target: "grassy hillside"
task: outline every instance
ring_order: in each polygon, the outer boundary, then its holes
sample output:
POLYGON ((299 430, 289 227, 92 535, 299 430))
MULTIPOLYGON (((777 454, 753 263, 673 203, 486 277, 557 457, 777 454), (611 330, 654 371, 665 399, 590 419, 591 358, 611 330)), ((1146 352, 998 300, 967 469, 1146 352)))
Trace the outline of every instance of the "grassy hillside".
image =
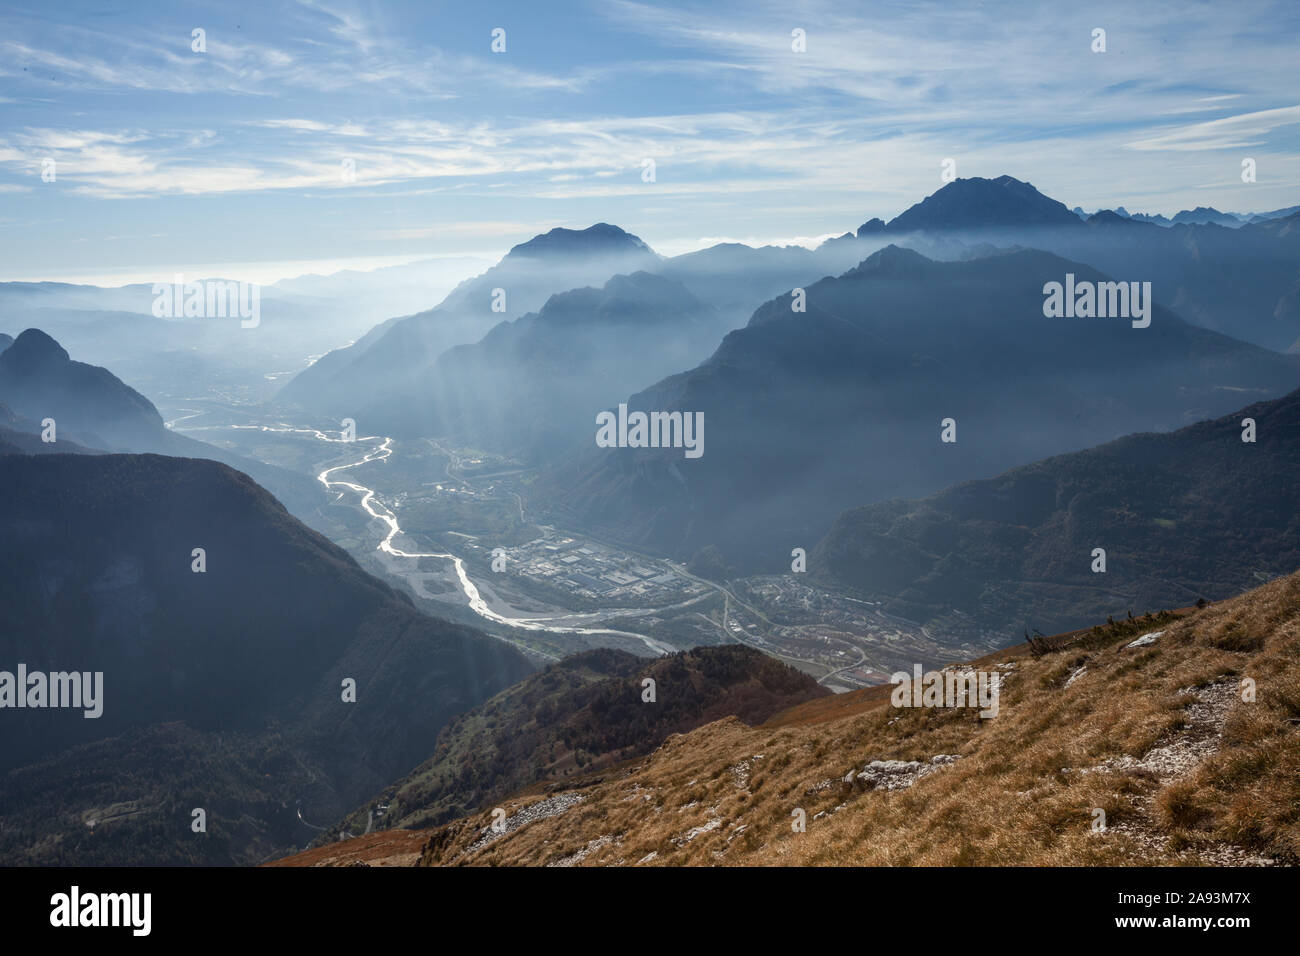
POLYGON ((829 694, 808 676, 745 646, 700 647, 651 661, 617 650, 599 649, 577 654, 541 671, 450 722, 440 735, 433 756, 322 838, 335 839, 345 831, 360 835, 372 824, 371 811, 386 804, 383 827, 413 827, 445 822, 528 785, 580 776, 650 752, 672 733, 681 733, 728 715, 755 725, 793 704, 829 694), (645 678, 655 681, 655 702, 643 701, 645 678))
POLYGON ((729 718, 675 737, 631 769, 565 792, 527 794, 501 804, 509 814, 504 835, 494 835, 483 812, 435 831, 422 853, 423 864, 1036 865, 1295 864, 1300 855, 1300 575, 1293 575, 1229 601, 1187 614, 1122 622, 1072 635, 1037 657, 1020 648, 977 663, 1005 675, 999 716, 984 721, 963 709, 895 709, 880 689, 805 704, 756 729, 729 718), (917 761, 893 775, 870 761, 917 761), (794 833, 792 811, 805 810, 808 830, 794 833), (1242 701, 1243 679, 1255 682, 1255 701, 1242 701), (1105 812, 1105 831, 1092 830, 1098 808, 1105 812))

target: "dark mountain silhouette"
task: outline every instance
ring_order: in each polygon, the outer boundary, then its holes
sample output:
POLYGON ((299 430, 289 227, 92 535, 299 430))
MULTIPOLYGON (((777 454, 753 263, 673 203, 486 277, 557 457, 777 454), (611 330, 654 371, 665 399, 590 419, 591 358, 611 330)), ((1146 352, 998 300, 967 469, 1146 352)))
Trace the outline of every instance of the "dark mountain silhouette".
MULTIPOLYGON (((911 207, 888 224, 876 217, 857 229, 859 236, 890 232, 894 233, 927 230, 955 230, 1015 226, 1028 227, 1070 224, 1059 214, 1064 205, 1040 193, 1029 184, 1005 175, 993 180, 979 178, 957 179, 923 201, 911 207)), ((1204 207, 1180 211, 1171 218, 1156 214, 1131 213, 1121 204, 1112 210, 1097 210, 1112 213, 1122 218, 1167 226, 1178 224, 1214 224, 1235 228, 1246 222, 1284 217, 1297 211, 1300 207, 1289 207, 1252 216, 1204 207)), ((1091 217, 1077 206, 1068 211, 1082 221, 1091 217)))
POLYGON ((753 726, 792 706, 830 694, 812 678, 747 646, 702 647, 650 661, 617 650, 599 649, 576 654, 531 676, 449 723, 440 735, 432 756, 325 835, 326 842, 345 831, 364 832, 373 807, 387 805, 383 827, 420 827, 442 823, 531 784, 585 774, 652 752, 671 734, 684 733, 729 715, 753 726), (645 678, 655 680, 656 702, 643 701, 645 678))
POLYGON ((0 400, 16 412, 38 420, 50 418, 71 437, 76 437, 108 449, 139 447, 156 441, 163 433, 163 422, 157 411, 149 401, 106 369, 71 360, 67 352, 53 339, 38 329, 27 329, 0 356, 0 400))
POLYGON ((513 247, 508 254, 517 258, 549 259, 576 256, 601 256, 627 254, 636 256, 653 255, 653 251, 640 239, 611 224, 601 222, 581 231, 558 227, 513 247))
POLYGON ((827 278, 807 288, 807 313, 794 312, 790 294, 759 307, 745 328, 729 333, 713 356, 693 370, 670 377, 629 399, 630 410, 702 412, 707 423, 705 453, 687 460, 680 449, 597 449, 593 430, 587 449, 551 469, 536 485, 533 504, 550 509, 555 520, 682 557, 714 544, 737 570, 787 567, 790 550, 820 538, 843 507, 931 490, 1054 454, 1094 445, 1137 430, 1167 430, 1229 410, 1245 395, 1278 396, 1300 381, 1300 362, 1193 326, 1157 305, 1148 328, 1134 329, 1128 319, 1057 319, 1043 316, 1044 285, 1073 273, 1079 282, 1107 279, 1087 266, 1031 249, 946 264, 891 245, 838 278, 827 278), (956 444, 940 443, 940 422, 952 416, 959 424, 956 444))
POLYGON ((1001 633, 1008 643, 1030 627, 1049 633, 1090 624, 1105 617, 1225 598, 1300 568, 1300 517, 1296 513, 1294 490, 1300 482, 1300 391, 1167 434, 1136 434, 1102 446, 1017 468, 991 479, 960 484, 927 498, 882 502, 843 513, 810 557, 808 573, 825 584, 884 602, 886 611, 954 631, 970 627, 1001 633), (1106 573, 1092 572, 1093 548, 1106 551, 1106 573), (1245 418, 1255 420, 1256 442, 1242 441, 1245 418))
POLYGON ((884 225, 877 218, 859 227, 858 236, 882 232, 894 234, 930 230, 960 230, 1015 227, 1026 228, 1049 226, 1075 227, 1080 220, 1063 204, 1042 194, 1030 184, 1004 175, 996 179, 974 178, 954 180, 884 225))
POLYGON ((86 720, 80 710, 5 710, 6 741, 0 760, 0 859, 11 862, 251 862, 308 838, 292 807, 330 820, 430 753, 441 724, 528 673, 532 667, 513 649, 474 630, 424 616, 399 594, 362 571, 349 555, 300 523, 250 478, 219 463, 155 455, 53 455, 0 457, 0 604, 6 611, 0 638, 0 669, 103 672, 102 717, 86 720), (189 830, 192 807, 207 808, 209 830, 204 840, 189 830), (356 703, 341 699, 344 679, 356 681, 356 703), (206 571, 193 571, 194 548, 205 549, 206 571))
POLYGON ((46 450, 59 451, 59 443, 66 441, 93 449, 214 459, 245 472, 266 486, 296 514, 305 515, 316 509, 321 499, 321 487, 306 476, 261 463, 168 430, 153 403, 106 369, 76 361, 52 338, 39 329, 27 329, 0 356, 0 401, 16 414, 30 420, 28 432, 45 419, 54 419, 56 442, 46 450))
MULTIPOLYGON (((1028 184, 1003 175, 997 179, 959 179, 947 185, 886 224, 875 218, 859 228, 857 242, 889 240, 912 247, 933 258, 961 259, 980 246, 1038 248, 1090 266, 1119 279, 1151 281, 1155 300, 1190 322, 1278 351, 1300 347, 1300 231, 1277 226, 1291 221, 1295 211, 1277 210, 1244 223, 1237 215, 1206 208, 1180 212, 1173 220, 1104 210, 1082 218, 1028 184)), ((843 244, 832 239, 821 248, 843 244)), ((874 251, 865 247, 858 259, 874 251)))

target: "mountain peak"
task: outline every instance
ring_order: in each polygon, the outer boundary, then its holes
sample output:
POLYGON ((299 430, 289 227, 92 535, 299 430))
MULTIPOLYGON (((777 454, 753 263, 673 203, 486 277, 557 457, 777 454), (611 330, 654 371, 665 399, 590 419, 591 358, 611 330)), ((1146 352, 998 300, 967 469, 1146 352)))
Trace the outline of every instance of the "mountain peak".
POLYGON ((892 277, 913 276, 926 267, 933 265, 934 261, 914 250, 891 243, 877 251, 845 274, 847 276, 863 276, 892 277))
POLYGON ((39 329, 29 328, 20 334, 2 353, 5 365, 12 369, 28 369, 45 367, 67 363, 71 360, 68 352, 53 338, 39 329))
POLYGON ((698 302, 680 282, 660 275, 641 270, 630 274, 621 274, 611 277, 605 284, 602 291, 610 298, 619 297, 635 300, 651 296, 681 304, 702 308, 702 304, 698 302))
POLYGON ((1086 222, 1090 224, 1118 224, 1133 223, 1133 220, 1112 210, 1100 210, 1087 218, 1086 222))
POLYGON ((509 252, 509 256, 543 257, 551 255, 629 253, 651 253, 650 248, 639 238, 614 225, 599 222, 583 230, 576 230, 558 227, 515 246, 509 252))
POLYGON ((32 328, 24 331, 0 356, 0 399, 17 414, 39 422, 48 416, 58 420, 60 431, 82 436, 78 440, 98 448, 125 447, 155 448, 157 436, 164 432, 162 418, 150 401, 104 368, 72 360, 66 350, 53 338, 41 330, 32 328))
POLYGON ((856 233, 858 237, 880 233, 886 231, 886 224, 881 218, 873 218, 860 226, 856 233))
POLYGON ((1176 225, 1194 225, 1213 224, 1233 226, 1240 224, 1240 219, 1233 214, 1220 211, 1212 207, 1199 206, 1191 210, 1182 210, 1173 217, 1171 222, 1176 225))
POLYGON ((1004 174, 994 180, 976 177, 955 180, 905 211, 888 224, 888 231, 893 233, 922 230, 957 230, 995 227, 1032 226, 1078 226, 1081 220, 1063 204, 1042 194, 1030 184, 1004 174))

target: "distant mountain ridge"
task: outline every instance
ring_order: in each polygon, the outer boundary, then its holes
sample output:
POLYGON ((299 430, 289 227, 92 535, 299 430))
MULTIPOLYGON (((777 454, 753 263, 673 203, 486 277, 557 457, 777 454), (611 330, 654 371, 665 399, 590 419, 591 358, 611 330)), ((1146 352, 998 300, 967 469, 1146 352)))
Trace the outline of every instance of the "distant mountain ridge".
POLYGON ((596 254, 601 255, 623 252, 633 254, 654 254, 649 246, 637 237, 611 224, 600 222, 581 230, 557 227, 511 248, 507 255, 516 257, 545 258, 559 256, 596 254))
POLYGON ((551 295, 581 287, 604 284, 611 276, 655 267, 661 259, 638 238, 614 226, 600 222, 584 230, 556 229, 513 247, 501 261, 478 276, 459 284, 438 306, 415 315, 395 318, 380 324, 350 346, 330 352, 295 377, 279 392, 275 401, 319 412, 356 416, 363 401, 381 403, 413 384, 443 352, 454 346, 476 342, 498 323, 540 309, 551 295))
MULTIPOLYGON (((1250 223, 1263 222, 1278 218, 1284 218, 1300 211, 1300 206, 1293 206, 1261 213, 1220 212, 1212 207, 1197 207, 1192 210, 1181 210, 1171 219, 1159 214, 1150 214, 1130 212, 1122 204, 1111 209, 1099 209, 1092 213, 1111 212, 1120 218, 1166 226, 1177 224, 1202 224, 1213 223, 1231 228, 1250 223)), ((1071 211, 1082 220, 1087 220, 1090 215, 1077 205, 1071 211)))
MULTIPOLYGON (((935 258, 960 259, 983 246, 1038 248, 1113 275, 1134 274, 1152 282, 1155 299, 1190 322, 1278 351, 1300 350, 1300 233, 1285 227, 1296 215, 1297 206, 1247 217, 1204 207, 1179 212, 1174 219, 1103 209, 1089 216, 1076 206, 1074 212, 1025 183, 1006 175, 993 179, 957 179, 886 223, 876 217, 858 228, 856 239, 905 243, 935 258)), ((829 240, 824 246, 840 244, 843 240, 829 240)))
POLYGON ((407 389, 400 389, 360 410, 360 419, 377 424, 388 434, 450 436, 468 446, 532 458, 552 457, 585 436, 598 411, 624 396, 629 386, 648 385, 679 368, 695 364, 715 347, 728 327, 714 309, 699 301, 678 282, 644 272, 615 276, 600 288, 581 288, 551 296, 539 311, 496 326, 477 343, 450 348, 407 389))
POLYGON ((1234 215, 1203 209, 1189 211, 1167 229, 1140 230, 1141 215, 1103 211, 1084 218, 1025 182, 1005 176, 954 180, 886 223, 877 218, 812 250, 723 244, 665 260, 635 236, 605 222, 580 230, 556 228, 517 245, 493 268, 456 288, 436 309, 383 322, 349 347, 327 354, 281 389, 277 401, 320 415, 365 417, 376 431, 424 431, 440 426, 439 414, 421 422, 413 395, 423 395, 433 367, 450 347, 478 344, 497 324, 540 310, 551 295, 587 286, 602 286, 611 276, 644 271, 678 281, 736 328, 763 302, 792 288, 807 287, 826 275, 837 275, 893 240, 941 260, 969 258, 987 246, 1040 248, 1114 275, 1126 270, 1150 279, 1157 301, 1197 324, 1277 350, 1300 347, 1300 242, 1281 230, 1256 230, 1275 221, 1263 213, 1246 226, 1234 215), (1212 221, 1231 222, 1232 230, 1212 225, 1212 221), (402 407, 415 407, 410 414, 391 414, 402 407))
MULTIPOLYGON (((788 289, 844 269, 862 259, 860 243, 825 244, 816 251, 797 246, 755 248, 737 243, 724 243, 670 258, 662 258, 636 237, 613 225, 599 223, 585 230, 554 229, 516 246, 493 268, 460 286, 437 307, 419 315, 387 320, 349 347, 328 354, 299 375, 279 393, 278 402, 319 413, 363 415, 375 430, 404 431, 439 427, 444 416, 434 414, 421 424, 418 409, 409 414, 397 413, 433 385, 434 367, 453 347, 481 345, 488 349, 499 325, 542 310, 553 296, 590 287, 601 288, 612 278, 647 274, 680 284, 708 310, 716 312, 717 335, 743 324, 757 304, 788 289)), ((698 347, 692 342, 685 351, 670 340, 629 344, 625 351, 638 352, 647 363, 681 361, 672 371, 693 364, 699 357, 682 357, 698 347)), ((655 307, 657 299, 643 280, 637 289, 625 289, 624 298, 634 310, 655 307)))
POLYGON ((1135 434, 1095 448, 1043 460, 988 479, 963 483, 923 499, 886 501, 844 512, 810 556, 809 574, 826 585, 883 603, 889 612, 950 630, 964 623, 1003 633, 1008 641, 1031 627, 1050 634, 1130 611, 1170 608, 1228 597, 1300 567, 1300 523, 1291 491, 1300 485, 1300 390, 1166 434, 1135 434), (1092 571, 1096 547, 1106 550, 1106 572, 1092 571), (1252 419, 1254 442, 1243 442, 1244 419, 1252 419))

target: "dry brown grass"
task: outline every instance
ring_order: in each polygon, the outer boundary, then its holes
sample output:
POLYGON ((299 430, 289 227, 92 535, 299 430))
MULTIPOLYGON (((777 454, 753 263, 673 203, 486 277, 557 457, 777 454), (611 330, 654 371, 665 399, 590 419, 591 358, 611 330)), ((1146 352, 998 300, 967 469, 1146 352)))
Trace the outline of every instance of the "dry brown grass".
MULTIPOLYGON (((669 739, 651 756, 586 783, 581 802, 556 815, 525 824, 467 853, 491 822, 490 810, 434 831, 423 857, 424 864, 541 865, 563 861, 591 865, 1066 865, 1293 863, 1300 857, 1300 574, 1160 625, 1149 619, 1073 636, 1073 644, 1036 658, 1018 649, 982 661, 983 668, 1007 667, 999 717, 981 721, 973 710, 895 709, 878 689, 800 706, 755 729, 730 718, 669 739), (842 778, 873 759, 928 760, 937 754, 957 754, 961 759, 896 792, 849 788, 842 778), (1151 646, 1126 648, 1139 633, 1165 629, 1151 646), (1243 702, 1239 684, 1247 676, 1256 682, 1256 702, 1243 702), (805 810, 808 830, 799 834, 790 827, 794 808, 805 810), (1105 810, 1107 830, 1093 833, 1094 809, 1105 810)), ((552 794, 535 790, 500 804, 511 814, 552 794)))
POLYGON ((267 867, 329 867, 361 865, 375 867, 409 867, 416 863, 428 838, 428 833, 412 830, 387 830, 366 835, 342 842, 312 849, 293 856, 263 864, 267 867))

